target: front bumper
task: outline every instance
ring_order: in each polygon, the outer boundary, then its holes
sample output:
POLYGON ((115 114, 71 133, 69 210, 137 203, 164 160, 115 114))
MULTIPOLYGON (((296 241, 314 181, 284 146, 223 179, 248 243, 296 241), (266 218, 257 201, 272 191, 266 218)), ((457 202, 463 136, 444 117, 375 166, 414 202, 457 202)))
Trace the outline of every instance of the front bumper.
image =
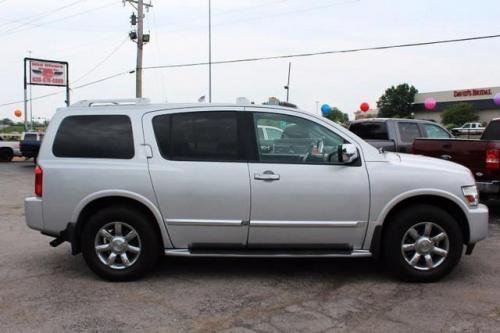
POLYGON ((487 206, 483 204, 479 204, 478 207, 469 209, 467 213, 467 217, 469 222, 470 237, 469 238, 469 244, 473 244, 481 240, 486 238, 488 234, 488 224, 489 214, 487 206))
POLYGON ((500 195, 500 181, 492 181, 490 182, 477 182, 476 185, 480 194, 489 194, 500 195))
POLYGON ((25 199, 24 203, 25 207, 25 217, 27 225, 32 229, 40 231, 44 230, 43 229, 43 213, 42 206, 43 202, 42 198, 38 197, 30 197, 25 199))

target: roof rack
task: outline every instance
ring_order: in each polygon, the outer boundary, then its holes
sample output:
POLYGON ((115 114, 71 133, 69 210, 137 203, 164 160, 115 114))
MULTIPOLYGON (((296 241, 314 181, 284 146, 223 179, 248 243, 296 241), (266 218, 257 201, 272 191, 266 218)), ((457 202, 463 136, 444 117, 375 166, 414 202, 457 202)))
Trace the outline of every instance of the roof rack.
POLYGON ((71 104, 71 107, 90 107, 94 106, 113 105, 126 105, 147 104, 151 101, 147 98, 133 98, 131 99, 102 99, 82 100, 75 103, 71 104))

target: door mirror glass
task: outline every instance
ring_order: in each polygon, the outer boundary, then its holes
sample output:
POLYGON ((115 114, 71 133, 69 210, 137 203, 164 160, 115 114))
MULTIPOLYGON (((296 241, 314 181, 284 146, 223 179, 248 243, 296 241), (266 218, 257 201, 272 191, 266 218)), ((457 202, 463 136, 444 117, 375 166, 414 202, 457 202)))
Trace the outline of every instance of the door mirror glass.
MULTIPOLYGON (((359 157, 358 151, 355 145, 351 144, 341 144, 343 145, 339 145, 337 155, 338 162, 335 161, 337 163, 344 164, 348 164, 352 163, 358 159, 359 157)), ((335 158, 333 156, 330 156, 330 161, 334 163, 335 158)))

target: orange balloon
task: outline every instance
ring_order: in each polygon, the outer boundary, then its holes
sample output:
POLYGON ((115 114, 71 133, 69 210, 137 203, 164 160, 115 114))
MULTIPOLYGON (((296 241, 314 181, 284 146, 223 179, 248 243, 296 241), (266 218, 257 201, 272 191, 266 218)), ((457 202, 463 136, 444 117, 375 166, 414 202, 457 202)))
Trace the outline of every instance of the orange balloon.
POLYGON ((22 111, 18 109, 16 109, 14 113, 15 116, 17 117, 21 117, 22 115, 22 111))

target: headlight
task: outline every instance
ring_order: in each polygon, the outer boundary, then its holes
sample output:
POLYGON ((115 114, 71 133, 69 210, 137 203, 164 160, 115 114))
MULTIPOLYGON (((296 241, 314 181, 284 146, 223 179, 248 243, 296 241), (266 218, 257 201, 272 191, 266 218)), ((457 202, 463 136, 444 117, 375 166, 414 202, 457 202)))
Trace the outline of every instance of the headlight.
POLYGON ((479 196, 476 185, 473 185, 469 186, 463 186, 462 189, 463 194, 465 199, 469 204, 469 205, 474 207, 478 205, 479 203, 479 196))

